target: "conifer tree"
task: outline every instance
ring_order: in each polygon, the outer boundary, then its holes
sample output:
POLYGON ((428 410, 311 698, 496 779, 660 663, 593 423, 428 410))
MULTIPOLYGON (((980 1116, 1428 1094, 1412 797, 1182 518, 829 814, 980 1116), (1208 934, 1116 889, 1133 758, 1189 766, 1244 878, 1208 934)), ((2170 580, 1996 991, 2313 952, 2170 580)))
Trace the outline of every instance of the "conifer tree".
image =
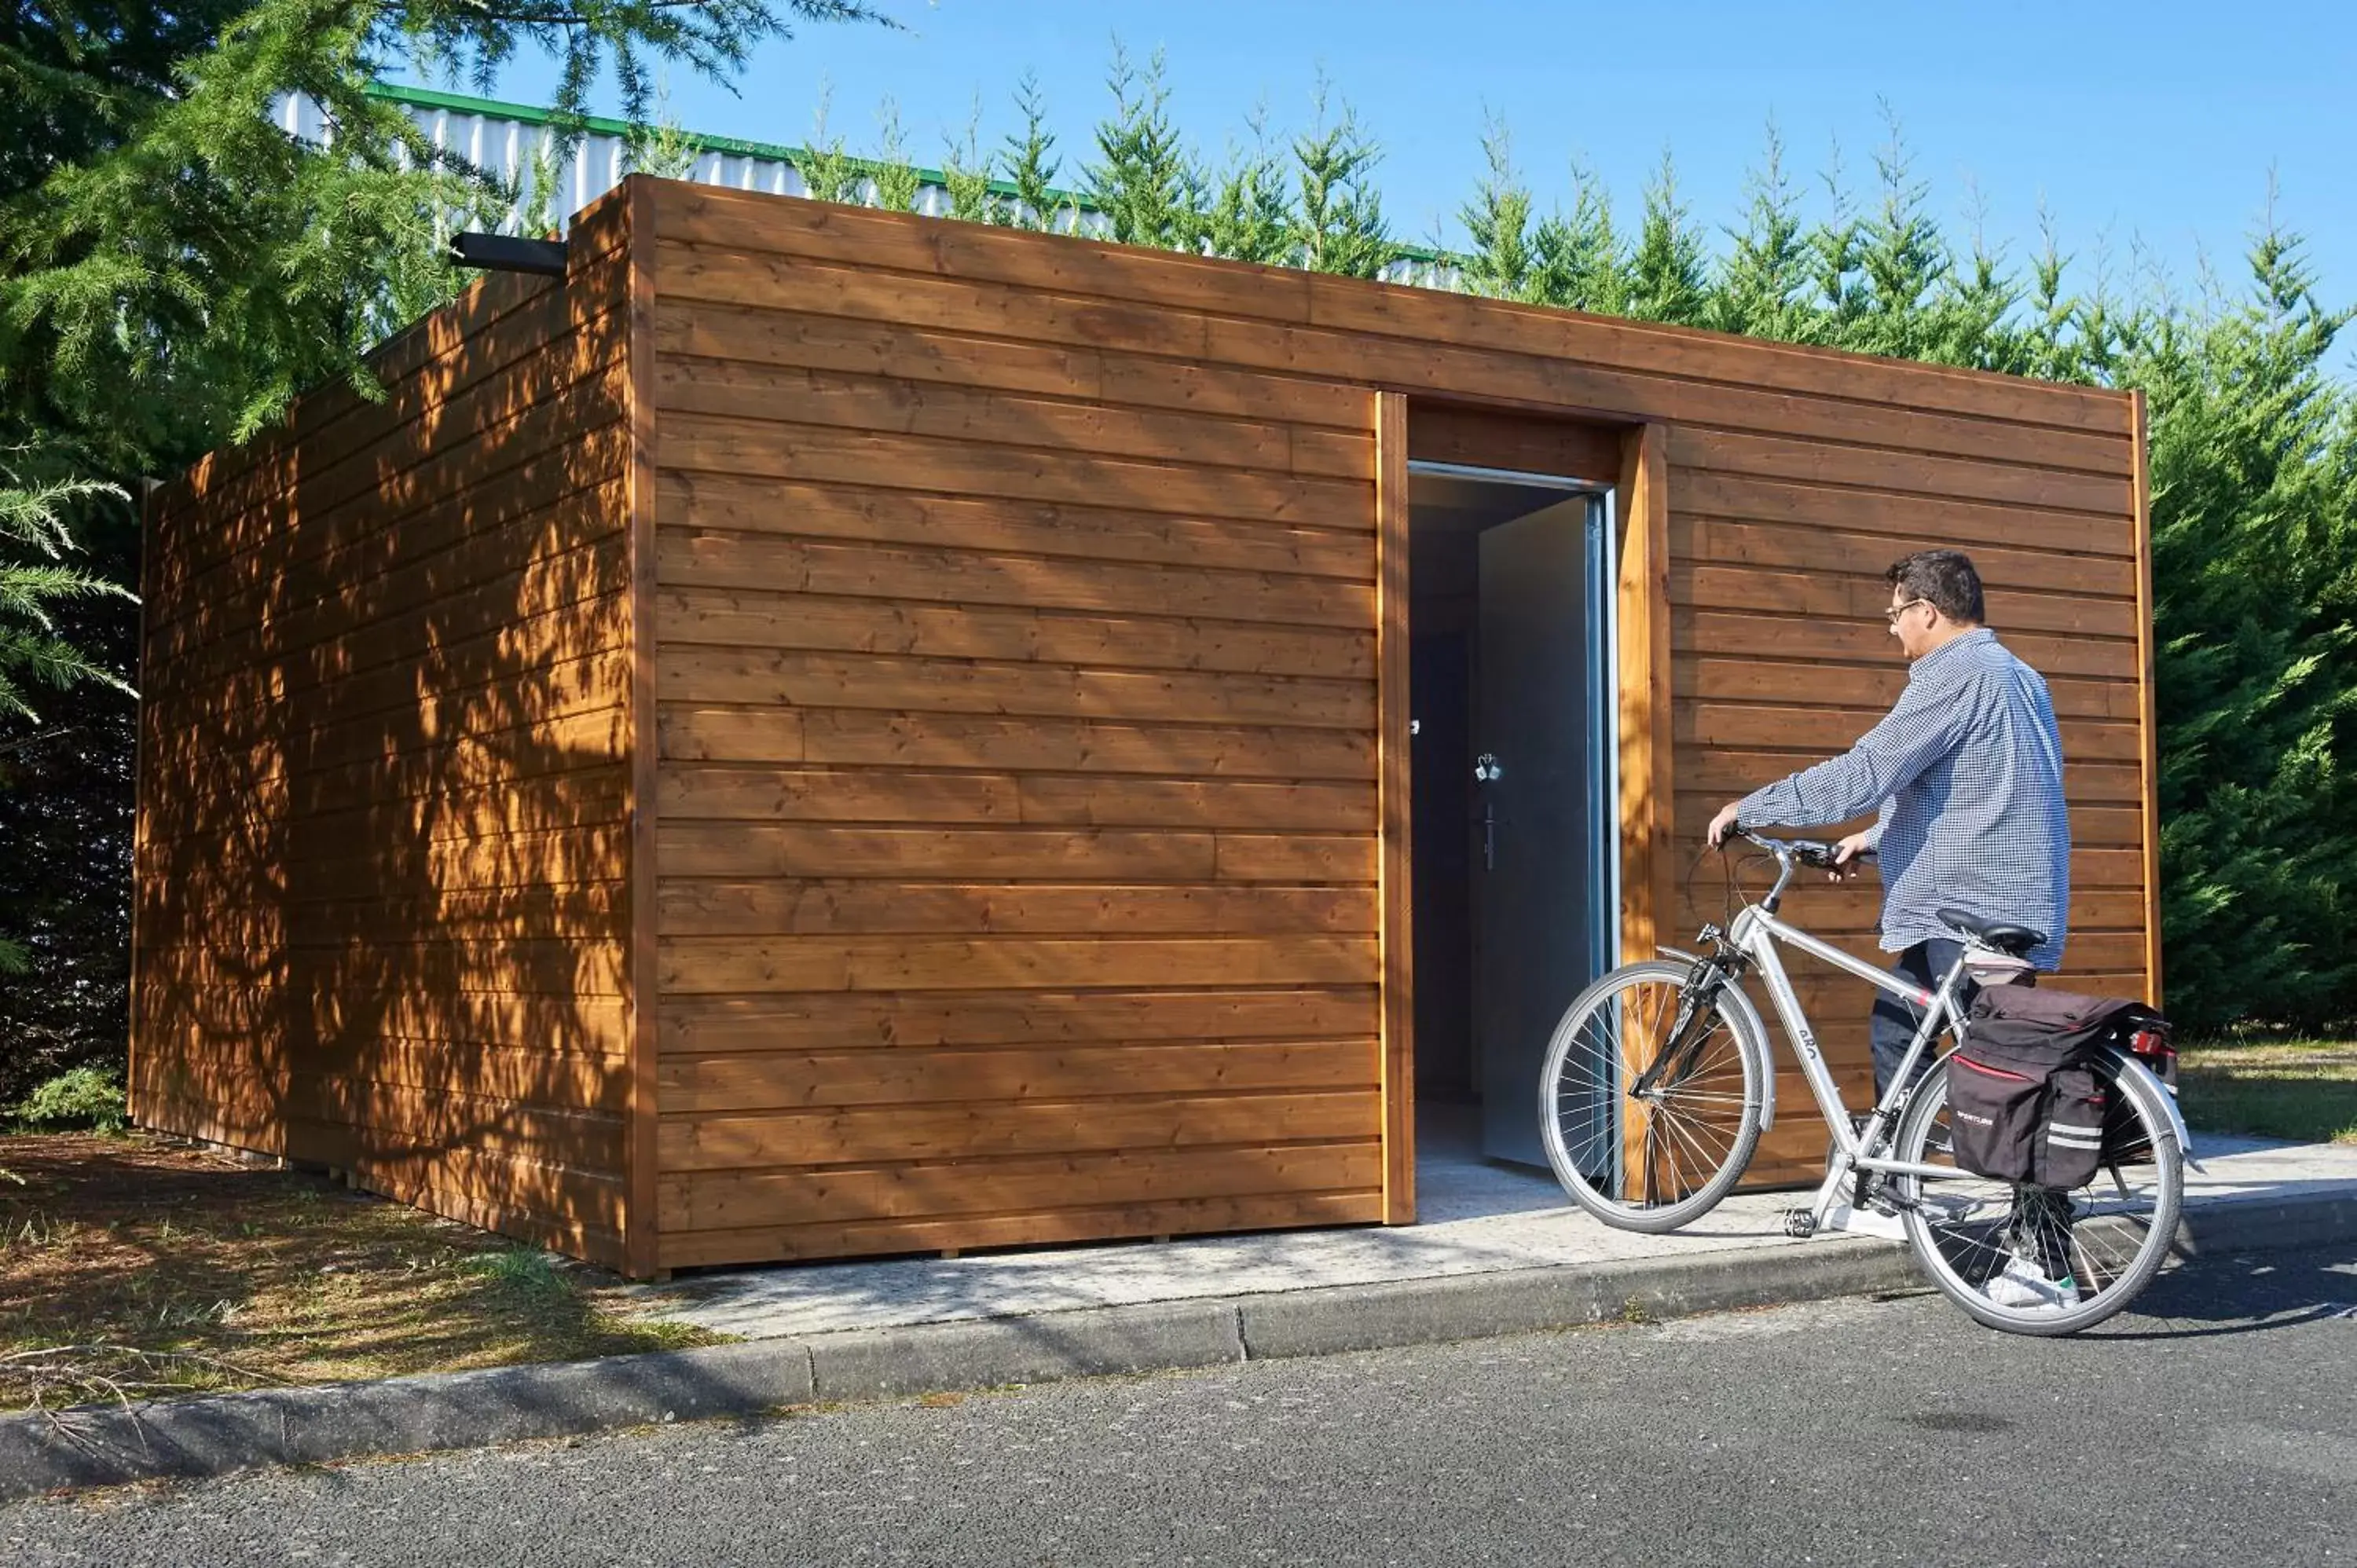
POLYGON ((1205 247, 1215 256, 1269 264, 1297 263, 1297 228, 1279 164, 1269 151, 1265 107, 1256 107, 1247 121, 1252 139, 1249 146, 1231 150, 1228 165, 1219 176, 1203 215, 1205 247))
POLYGON ((496 183, 429 138, 402 108, 366 91, 387 64, 406 56, 488 84, 522 50, 542 51, 558 63, 557 109, 577 124, 591 81, 610 71, 629 118, 646 119, 654 66, 667 63, 725 78, 759 41, 801 22, 874 16, 854 0, 199 0, 168 16, 112 0, 55 0, 0 34, 1 115, 17 114, 0 153, 0 440, 42 435, 58 457, 89 473, 123 476, 177 461, 260 426, 299 388, 339 374, 369 390, 359 359, 386 327, 382 293, 390 256, 413 268, 434 263, 441 215, 479 199, 496 183), (272 112, 293 91, 311 98, 332 128, 332 143, 289 137, 272 112))
POLYGON ((1992 250, 1986 238, 1986 204, 1976 186, 1968 182, 1970 245, 1961 254, 1953 254, 1949 270, 1935 295, 1932 339, 1921 357, 1934 361, 2018 373, 2024 368, 2029 349, 2029 336, 2014 321, 2022 296, 2019 284, 1999 252, 1992 250))
POLYGON ((130 591, 68 562, 81 551, 63 513, 70 505, 108 496, 120 502, 128 499, 119 488, 89 480, 62 480, 27 485, 0 467, 0 718, 40 723, 28 685, 62 693, 83 683, 104 685, 128 695, 131 686, 59 636, 54 611, 65 601, 109 596, 129 600, 130 591))
POLYGON ((1533 271, 1525 296, 1537 302, 1602 314, 1625 314, 1631 284, 1627 254, 1614 225, 1609 194, 1589 169, 1576 161, 1572 166, 1574 202, 1569 215, 1555 210, 1538 222, 1532 234, 1533 271))
POLYGON ((981 105, 977 94, 962 140, 944 138, 943 179, 949 216, 961 221, 996 223, 1004 221, 1004 210, 993 188, 995 175, 995 156, 978 147, 981 105))
POLYGON ((0 929, 26 940, 37 983, 0 986, 0 1102, 22 1090, 21 1072, 121 1058, 124 1032, 133 708, 114 689, 135 661, 135 620, 102 584, 127 582, 137 557, 128 508, 98 484, 166 474, 276 417, 297 390, 338 379, 374 397, 364 353, 459 283, 443 254, 453 226, 480 227, 509 211, 516 193, 431 140, 402 107, 368 91, 391 65, 406 58, 490 91, 498 70, 524 53, 554 60, 560 142, 581 124, 591 82, 611 77, 627 119, 646 120, 653 69, 671 64, 725 79, 758 43, 807 21, 881 19, 856 0, 193 0, 161 8, 113 0, 44 0, 0 26, 0 445, 16 471, 5 510, 29 525, 0 542, 1 596, 53 621, 0 615, 16 659, 11 682, 74 675, 76 684, 35 703, 49 726, 26 736, 21 712, 0 722, 0 929), (318 107, 328 135, 290 136, 279 111, 297 92, 318 107))
POLYGON ((2245 299, 2158 313, 2138 325, 2122 361, 2122 378, 2148 391, 2150 409, 2166 969, 2172 1016, 2196 1031, 2255 1018, 2312 1028, 2357 1016, 2357 949, 2347 938, 2357 915, 2357 396, 2326 373, 2327 358, 2352 312, 2320 306, 2298 241, 2268 221, 2248 255, 2252 285, 2245 299))
POLYGON ((1866 289, 1859 277, 1859 224, 1846 184, 1838 142, 1832 146, 1822 179, 1829 210, 1807 233, 1805 244, 1809 259, 1811 341, 1842 342, 1849 323, 1869 308, 1866 289))
POLYGON ((636 120, 629 124, 624 138, 624 157, 629 169, 661 178, 684 179, 690 177, 702 157, 701 150, 669 110, 668 87, 659 85, 654 117, 651 120, 636 120))
POLYGON ((1207 198, 1204 180, 1169 114, 1165 54, 1157 48, 1139 69, 1116 39, 1108 85, 1114 98, 1114 114, 1097 126, 1095 137, 1100 161, 1086 168, 1091 198, 1107 218, 1112 237, 1121 242, 1189 252, 1201 248, 1207 198))
POLYGON ((1486 124, 1482 142, 1485 171, 1473 199, 1458 213, 1472 246, 1460 265, 1461 283, 1472 293, 1511 299, 1528 298, 1534 262, 1530 239, 1532 196, 1512 167, 1510 134, 1502 122, 1493 118, 1486 124))
POLYGON ((846 152, 842 136, 829 134, 832 85, 823 81, 813 115, 813 126, 810 143, 797 169, 802 180, 808 199, 850 205, 864 204, 867 179, 860 160, 846 152))
POLYGON ((1006 137, 1008 179, 1015 188, 1015 201, 1008 220, 1015 227, 1049 231, 1070 231, 1077 225, 1077 213, 1058 198, 1053 186, 1060 163, 1051 156, 1056 137, 1046 129, 1046 106, 1036 76, 1027 72, 1018 84, 1015 100, 1026 124, 1022 135, 1006 137))
POLYGON ((1857 226, 1854 259, 1861 279, 1857 310, 1845 322, 1839 342, 1863 351, 1916 358, 1952 358, 1933 353, 1939 345, 1932 306, 1941 290, 1952 283, 1953 262, 1925 204, 1928 188, 1913 177, 1911 164, 1898 122, 1884 105, 1889 138, 1874 157, 1881 196, 1875 210, 1857 226))
POLYGON ((874 205, 886 211, 902 212, 918 210, 924 179, 909 156, 897 102, 888 95, 879 111, 880 144, 871 169, 874 205))
POLYGON ((1732 243, 1714 293, 1711 326, 1720 330, 1795 341, 1803 337, 1805 311, 1798 300, 1806 285, 1807 247, 1803 242, 1798 199, 1784 170, 1781 137, 1772 122, 1768 128, 1762 160, 1746 175, 1747 209, 1744 228, 1728 231, 1732 243))
POLYGON ((527 237, 554 237, 562 216, 558 205, 562 198, 563 164, 559 153, 561 137, 554 129, 544 130, 534 142, 533 153, 522 177, 522 204, 518 211, 516 232, 527 237))
POLYGON ((1293 142, 1297 193, 1294 205, 1292 250, 1301 266, 1310 271, 1361 277, 1376 277, 1398 256, 1398 249, 1390 236, 1372 173, 1381 159, 1380 148, 1361 129, 1351 106, 1345 102, 1333 124, 1328 124, 1327 87, 1321 78, 1315 93, 1313 128, 1293 142))
POLYGON ((1629 285, 1624 313, 1636 318, 1701 326, 1706 318, 1706 272, 1701 239, 1688 220, 1686 209, 1677 199, 1674 165, 1665 150, 1659 167, 1643 190, 1643 213, 1637 243, 1628 263, 1629 285))

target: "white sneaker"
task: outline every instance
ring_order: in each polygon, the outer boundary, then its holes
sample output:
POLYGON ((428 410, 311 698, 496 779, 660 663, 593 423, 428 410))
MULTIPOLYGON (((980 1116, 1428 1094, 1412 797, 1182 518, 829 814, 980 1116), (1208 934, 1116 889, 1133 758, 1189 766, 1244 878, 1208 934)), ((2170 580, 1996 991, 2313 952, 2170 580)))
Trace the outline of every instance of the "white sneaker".
POLYGON ((1907 1237, 1903 1220, 1896 1214, 1887 1214, 1872 1208, 1854 1208, 1845 1202, 1834 1206, 1828 1212, 1823 1230, 1870 1236, 1893 1240, 1905 1240, 1907 1237))
POLYGON ((2048 1277, 2030 1261, 2016 1256, 2008 1258, 2004 1269, 1983 1286, 1983 1294, 1995 1305, 2010 1308, 2050 1308, 2059 1310, 2076 1305, 2081 1298, 2073 1278, 2057 1280, 2048 1277))

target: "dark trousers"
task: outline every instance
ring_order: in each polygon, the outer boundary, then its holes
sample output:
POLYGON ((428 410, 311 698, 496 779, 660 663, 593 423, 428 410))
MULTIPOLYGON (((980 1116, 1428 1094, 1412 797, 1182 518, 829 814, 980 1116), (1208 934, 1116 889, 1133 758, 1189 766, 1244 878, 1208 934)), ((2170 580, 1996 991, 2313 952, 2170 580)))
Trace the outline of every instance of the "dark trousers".
MULTIPOLYGON (((1878 993, 1869 1019, 1878 1103, 1899 1068, 1926 1010, 1890 993, 1878 993)), ((1960 942, 1950 939, 1932 939, 1905 949, 1890 972, 1924 991, 1932 992, 1963 950, 1960 942)), ((1959 1009, 1968 1008, 1978 988, 1968 977, 1961 982, 1955 997, 1959 1009)), ((1915 1069, 1919 1076, 1932 1058, 1929 1048, 1915 1069)))

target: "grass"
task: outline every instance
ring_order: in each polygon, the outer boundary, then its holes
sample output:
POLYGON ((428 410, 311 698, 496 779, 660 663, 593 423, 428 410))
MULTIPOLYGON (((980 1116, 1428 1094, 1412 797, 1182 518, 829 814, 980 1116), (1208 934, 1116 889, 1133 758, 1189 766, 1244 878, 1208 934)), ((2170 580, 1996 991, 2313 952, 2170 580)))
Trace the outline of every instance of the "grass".
POLYGON ((0 1412, 125 1391, 165 1394, 481 1368, 716 1342, 717 1335, 635 1316, 617 1276, 297 1173, 250 1168, 229 1157, 137 1133, 0 1136, 0 1165, 23 1181, 0 1183, 0 1412))
POLYGON ((2190 1126, 2234 1134, 2357 1145, 2357 1041, 2293 1039, 2252 1043, 2230 1041, 2187 1048, 2179 1057, 2180 1102, 2190 1126))

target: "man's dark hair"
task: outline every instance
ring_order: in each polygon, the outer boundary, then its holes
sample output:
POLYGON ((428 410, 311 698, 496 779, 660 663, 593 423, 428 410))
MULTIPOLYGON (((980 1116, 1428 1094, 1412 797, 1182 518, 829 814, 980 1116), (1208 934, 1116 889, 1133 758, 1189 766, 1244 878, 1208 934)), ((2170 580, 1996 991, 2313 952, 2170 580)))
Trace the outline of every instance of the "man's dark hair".
POLYGON ((1985 620, 1985 604, 1981 579, 1970 558, 1959 551, 1938 549, 1913 553, 1892 564, 1886 571, 1886 580, 1907 597, 1926 600, 1952 622, 1976 624, 1985 620))

